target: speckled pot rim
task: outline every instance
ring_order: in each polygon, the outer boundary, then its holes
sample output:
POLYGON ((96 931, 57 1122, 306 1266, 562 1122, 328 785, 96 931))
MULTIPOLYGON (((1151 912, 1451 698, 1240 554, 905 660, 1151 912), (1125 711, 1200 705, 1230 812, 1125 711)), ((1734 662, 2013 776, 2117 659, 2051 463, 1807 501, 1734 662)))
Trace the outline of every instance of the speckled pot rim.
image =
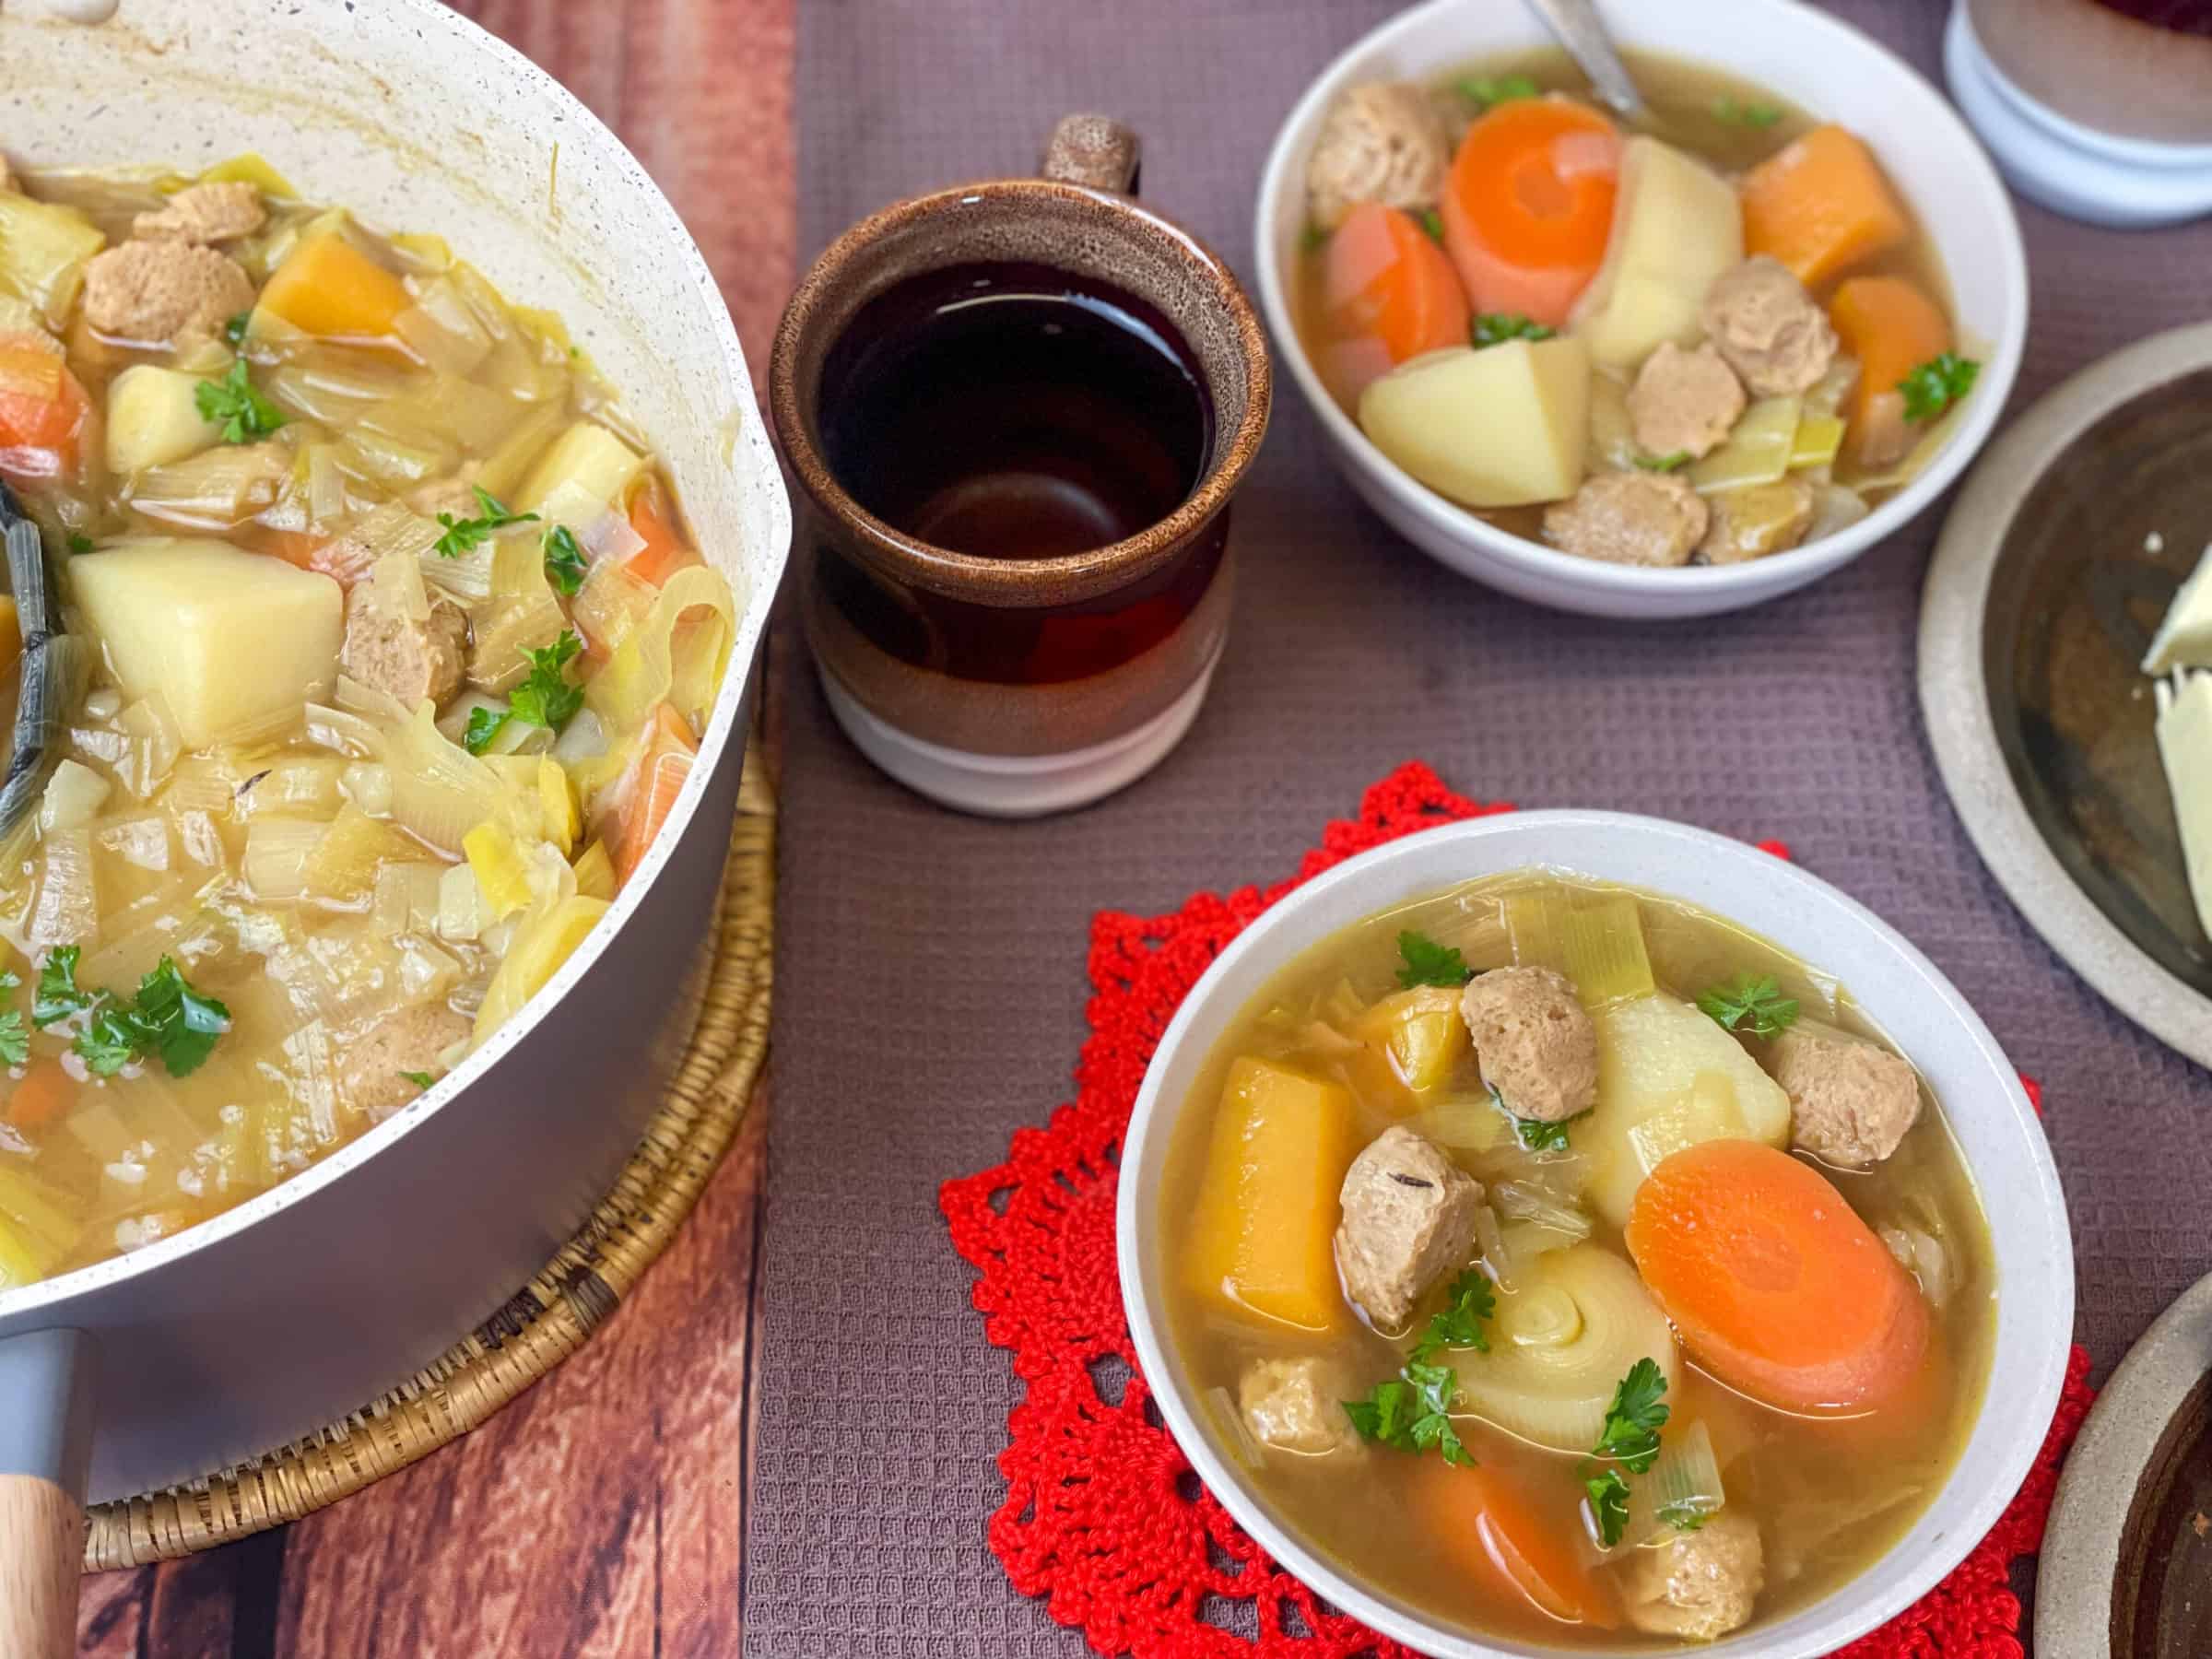
POLYGON ((2070 1453, 2059 1482, 2038 1568, 2034 1619, 2039 1649, 2073 1659, 2130 1659, 2127 1650, 2114 1646, 2113 1628, 2122 1589, 2119 1580, 2130 1522, 2146 1482, 2164 1472, 2159 1451, 2169 1430, 2212 1363, 2212 1275, 2186 1289, 2136 1344, 2103 1387, 2070 1453))
POLYGON ((861 219, 832 241, 804 276, 782 317, 771 349, 769 400, 771 421, 784 454, 806 496, 847 534, 849 548, 871 559, 884 574, 951 597, 1010 607, 1072 603, 1114 591, 1166 563, 1228 504, 1257 454, 1267 426, 1272 395, 1272 367, 1263 326, 1253 305, 1228 265, 1193 233, 1128 196, 1051 179, 1017 178, 974 182, 908 198, 861 219), (931 218, 974 204, 988 196, 1024 198, 1046 213, 1090 214, 1102 209, 1165 243, 1199 276, 1232 320, 1250 389, 1241 418, 1231 430, 1216 432, 1206 469, 1182 504, 1138 535, 1082 552, 1036 559, 995 559, 965 554, 908 535, 865 510, 834 477, 803 417, 797 366, 819 315, 831 307, 858 260, 878 241, 931 218))
POLYGON ((1986 677, 1986 633, 1993 582, 2014 520, 2037 482, 2085 432, 2112 411, 2212 363, 2212 324, 2195 324, 2149 336, 2077 372, 2020 417, 1979 463, 1944 525, 1924 581, 1918 642, 1918 689, 1924 724, 1950 801, 1985 865, 2045 942, 2118 1011, 2198 1065, 2212 1067, 2212 1003, 2155 959, 2112 922, 2066 871, 2027 808, 1997 733, 1986 677))

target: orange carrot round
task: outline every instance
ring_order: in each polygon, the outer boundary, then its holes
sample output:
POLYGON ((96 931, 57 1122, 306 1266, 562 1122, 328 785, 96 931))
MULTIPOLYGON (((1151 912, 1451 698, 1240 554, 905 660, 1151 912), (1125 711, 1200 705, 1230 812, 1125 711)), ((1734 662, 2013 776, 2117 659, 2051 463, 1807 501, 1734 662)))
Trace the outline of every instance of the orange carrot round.
POLYGON ((1625 1238, 1642 1277, 1694 1358, 1731 1386, 1781 1409, 1810 1412, 1878 1406, 1901 1394, 1918 1369, 1929 1339, 1929 1312, 1915 1285, 1830 1181, 1808 1164, 1758 1141, 1713 1140, 1686 1148, 1663 1160, 1637 1192, 1625 1238))
POLYGON ((1425 1458, 1414 1468, 1413 1506, 1425 1531, 1443 1541, 1470 1573, 1506 1594, 1562 1623, 1613 1629, 1619 1620, 1607 1589, 1582 1565, 1574 1541, 1583 1526, 1574 1500, 1563 1486, 1556 1516, 1545 1517, 1535 1500, 1509 1475, 1488 1464, 1467 1468, 1425 1458))
POLYGON ((1911 236, 1910 225, 1877 162, 1865 145, 1847 130, 1832 124, 1813 129, 1752 170, 1739 184, 1747 253, 1773 255, 1810 288, 1817 288, 1843 270, 1902 243, 1911 236))
POLYGON ((77 1086, 57 1059, 48 1056, 32 1060, 7 1097, 0 1114, 16 1128, 29 1134, 39 1134, 50 1128, 66 1115, 77 1094, 77 1086))
POLYGON ((1604 116, 1583 105, 1557 97, 1512 100, 1498 105, 1470 126, 1456 153, 1441 205, 1447 247, 1477 312, 1518 312, 1549 327, 1564 324, 1573 302, 1602 265, 1614 215, 1620 143, 1618 133, 1604 116))
POLYGON ((51 346, 21 334, 0 336, 0 473, 18 477, 55 477, 74 470, 91 405, 82 385, 51 346))
POLYGON ((1449 257, 1418 223, 1404 211, 1369 202, 1356 206, 1328 240, 1324 265, 1324 284, 1331 344, 1355 351, 1371 345, 1379 371, 1432 350, 1469 343, 1471 320, 1469 304, 1449 257))

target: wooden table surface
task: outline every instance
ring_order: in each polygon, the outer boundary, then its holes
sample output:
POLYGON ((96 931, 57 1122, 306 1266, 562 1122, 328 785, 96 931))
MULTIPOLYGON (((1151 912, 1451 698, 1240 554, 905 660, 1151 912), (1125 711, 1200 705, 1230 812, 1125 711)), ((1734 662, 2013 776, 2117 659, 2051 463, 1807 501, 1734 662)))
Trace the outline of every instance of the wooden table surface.
MULTIPOLYGON (((294 1525, 185 1560, 86 1580, 80 1601, 79 1653, 109 1659, 214 1659, 221 1654, 384 1655, 732 1655, 739 1649, 759 1189, 767 1090, 687 1226, 629 1300, 581 1353, 481 1430, 365 1492, 294 1525)), ((624 138, 684 216, 721 282, 758 377, 776 315, 795 276, 795 169, 791 96, 796 0, 462 0, 457 6, 542 64, 624 138)))

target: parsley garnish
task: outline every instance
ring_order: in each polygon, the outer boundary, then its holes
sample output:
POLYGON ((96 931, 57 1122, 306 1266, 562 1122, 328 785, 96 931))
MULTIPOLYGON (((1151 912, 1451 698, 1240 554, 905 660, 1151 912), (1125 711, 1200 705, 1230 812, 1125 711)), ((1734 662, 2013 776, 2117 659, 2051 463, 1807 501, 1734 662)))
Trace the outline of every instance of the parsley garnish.
POLYGON ((1677 1500, 1658 1507, 1656 1516, 1661 1522, 1678 1531, 1695 1531, 1702 1527, 1715 1512, 1705 1506, 1703 1500, 1694 1497, 1677 1500))
POLYGON ((236 359, 221 381, 202 381, 194 389, 195 409, 204 420, 221 423, 221 441, 238 445, 267 436, 287 424, 287 417, 251 384, 248 365, 244 359, 236 359))
POLYGON ((1494 1317, 1495 1308, 1492 1282, 1481 1271, 1471 1269, 1462 1272, 1451 1286, 1447 1308, 1430 1316, 1426 1332, 1411 1351, 1410 1361, 1424 1364, 1437 1352, 1448 1348, 1471 1348, 1487 1352, 1490 1344, 1480 1322, 1494 1317))
POLYGON ((403 1071, 398 1075, 419 1089, 426 1090, 432 1087, 435 1079, 432 1074, 427 1071, 403 1071))
POLYGON ((432 546, 442 558, 457 558, 474 549, 496 530, 516 524, 537 521, 536 513, 512 514, 497 499, 480 486, 471 486, 483 514, 479 517, 457 520, 448 512, 438 512, 437 519, 444 532, 432 546))
POLYGON ((77 532, 68 532, 65 544, 72 554, 89 553, 95 545, 92 538, 77 532))
POLYGON ((1462 96, 1484 111, 1507 101, 1540 97, 1542 89, 1534 79, 1523 73, 1493 77, 1466 77, 1456 83, 1462 96))
POLYGON ((230 317, 224 325, 223 334, 227 342, 234 347, 242 343, 250 324, 251 312, 241 312, 230 317))
POLYGON ((543 539, 544 567, 547 580, 559 594, 572 596, 578 593, 588 572, 588 564, 571 529, 567 525, 554 524, 547 529, 543 539))
POLYGON ((1399 1450, 1417 1453, 1435 1450, 1450 1464, 1473 1467, 1476 1461, 1465 1449, 1451 1421, 1449 1411, 1458 1391, 1455 1372, 1448 1367, 1408 1362, 1398 1378, 1377 1384, 1366 1400, 1342 1402, 1347 1416, 1362 1437, 1399 1450))
POLYGON ((1647 1357, 1638 1360, 1618 1384, 1594 1454, 1616 1459, 1630 1472, 1641 1475, 1648 1471, 1659 1453, 1659 1432, 1671 1414, 1661 1399, 1667 1387, 1666 1378, 1656 1361, 1647 1357))
POLYGON ((464 736, 465 747, 473 754, 482 754, 511 719, 558 732, 583 703, 582 688, 568 680, 562 669, 582 652, 582 641, 572 630, 564 629, 554 645, 524 653, 533 664, 529 677, 510 694, 508 710, 501 712, 481 705, 472 711, 464 736))
POLYGON ((1618 1468, 1609 1466, 1592 1472, 1586 1466, 1583 1483, 1590 1500, 1603 1545, 1609 1549, 1618 1543, 1625 1531, 1629 1516, 1629 1487, 1626 1479, 1618 1468))
POLYGON ((1897 386, 1905 398, 1905 416, 1912 422, 1930 421, 1971 392, 1979 374, 1979 362, 1947 351, 1915 367, 1897 386))
POLYGON ((1771 976, 1754 976, 1747 972, 1736 975, 1733 980, 1698 994, 1697 1006, 1727 1030, 1746 1032, 1762 1038, 1772 1038, 1796 1021, 1800 1010, 1797 1000, 1782 995, 1777 980, 1771 976))
POLYGON ((1681 450, 1661 456, 1637 455, 1633 462, 1638 469, 1655 473, 1671 473, 1685 465, 1691 458, 1688 450, 1681 450))
POLYGON ((1301 252, 1310 254, 1317 252, 1327 244, 1331 232, 1317 224, 1309 222, 1301 231, 1300 244, 1301 252))
POLYGON ((1570 1145, 1570 1128, 1572 1124, 1590 1114, 1587 1111, 1566 1119, 1550 1121, 1514 1116, 1517 1136, 1524 1148, 1536 1152, 1567 1150, 1570 1145))
POLYGON ((1445 238, 1445 229, 1441 214, 1437 209, 1430 208, 1422 212, 1418 220, 1424 231, 1438 244, 1442 244, 1445 238))
POLYGON ((1783 110, 1773 105, 1739 100, 1724 95, 1716 100, 1712 107, 1714 116, 1724 123, 1762 129, 1777 124, 1783 118, 1783 110))
POLYGON ((1422 934, 1411 930, 1400 932, 1397 942, 1405 965, 1397 971, 1398 983, 1406 988, 1424 985, 1458 988, 1474 977, 1458 948, 1441 946, 1422 934))
POLYGON ((135 1000, 128 1005, 104 990, 88 990, 76 983, 77 946, 54 948, 43 965, 32 1011, 32 1022, 42 1029, 83 1012, 90 1016, 72 1046, 94 1075, 111 1076, 136 1059, 155 1054, 172 1077, 186 1077, 204 1063, 217 1040, 230 1029, 230 1014, 225 1004, 194 991, 170 956, 163 956, 155 971, 143 977, 135 1000))
POLYGON ((1472 344, 1478 348, 1498 345, 1517 338, 1535 342, 1554 338, 1555 330, 1538 324, 1523 314, 1512 312, 1480 313, 1472 325, 1472 344))
MULTIPOLYGON (((0 1060, 11 1065, 22 1065, 29 1058, 29 1035, 21 1010, 11 1008, 0 1013, 0 1060)), ((11 971, 0 971, 0 993, 13 992, 22 984, 19 976, 11 971)))

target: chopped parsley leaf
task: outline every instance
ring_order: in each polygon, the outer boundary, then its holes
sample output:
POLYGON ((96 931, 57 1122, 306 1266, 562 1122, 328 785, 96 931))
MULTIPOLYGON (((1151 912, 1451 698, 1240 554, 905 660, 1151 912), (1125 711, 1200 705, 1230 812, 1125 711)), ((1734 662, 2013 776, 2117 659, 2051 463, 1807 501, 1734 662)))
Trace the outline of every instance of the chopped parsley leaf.
POLYGON ((1418 221, 1424 231, 1436 242, 1441 245, 1444 241, 1445 232, 1441 214, 1437 209, 1430 208, 1420 213, 1418 221))
POLYGON ((472 711, 464 735, 464 745, 471 754, 483 754, 511 720, 559 731, 583 703, 582 688, 568 680, 563 670, 582 651, 582 641, 572 630, 564 629, 553 646, 525 652, 533 665, 528 678, 509 695, 509 707, 503 712, 481 704, 472 711))
POLYGON ((93 538, 75 531, 67 533, 66 545, 72 554, 88 553, 94 548, 93 538))
POLYGON ((1504 102, 1541 96, 1541 88, 1532 77, 1521 73, 1493 77, 1466 77, 1456 83, 1460 94, 1482 112, 1504 102))
POLYGON ((1695 1000, 1699 1008, 1726 1030, 1769 1039, 1778 1035, 1798 1019, 1799 1005, 1795 999, 1783 996, 1776 978, 1746 973, 1700 993, 1695 1000))
POLYGON ((1425 985, 1456 988, 1466 983, 1473 976, 1458 948, 1443 947, 1418 932, 1409 930, 1399 933, 1397 944, 1405 964, 1396 973, 1400 985, 1409 988, 1425 985))
POLYGON ((1636 1361, 1618 1385, 1594 1451, 1597 1456, 1615 1458, 1630 1471, 1640 1475, 1649 1471, 1660 1450, 1660 1431, 1671 1414, 1662 1399, 1667 1386, 1665 1376, 1655 1361, 1648 1357, 1636 1361))
POLYGON ((433 1086, 435 1079, 432 1074, 427 1071, 402 1071, 400 1076, 419 1089, 427 1090, 433 1086))
POLYGON ((76 985, 76 971, 80 954, 78 946, 55 947, 49 954, 41 969, 34 998, 31 1019, 41 1030, 65 1019, 92 1006, 94 994, 76 985))
POLYGON ((1517 338, 1536 342, 1554 338, 1555 330, 1517 312, 1480 313, 1472 325, 1472 344, 1478 348, 1498 345, 1517 338))
POLYGON ((89 990, 77 984, 78 947, 56 947, 43 965, 32 1011, 32 1022, 42 1029, 80 1014, 89 1014, 85 1026, 73 1041, 74 1050, 95 1075, 111 1076, 134 1061, 149 1055, 159 1057, 171 1076, 184 1077, 201 1066, 217 1040, 231 1028, 227 1006, 194 990, 168 955, 142 980, 135 1001, 125 1003, 105 990, 89 990))
POLYGON ((436 517, 444 533, 433 544, 435 551, 444 558, 457 558, 474 549, 497 530, 517 524, 537 521, 536 513, 512 514, 497 499, 480 486, 471 486, 481 511, 481 516, 456 520, 452 514, 441 512, 436 517))
POLYGON ((1365 1400, 1342 1402, 1347 1416, 1361 1437, 1413 1453, 1435 1450, 1449 1464, 1470 1467, 1476 1464, 1454 1430, 1448 1411, 1458 1391, 1455 1372, 1451 1368, 1408 1362, 1398 1378, 1378 1383, 1365 1400))
POLYGON ((1426 1331, 1410 1353, 1412 1362, 1426 1363, 1441 1349, 1467 1347, 1488 1352, 1489 1344, 1481 1322, 1495 1316, 1495 1302, 1492 1282, 1480 1270, 1469 1269, 1461 1273, 1451 1286, 1447 1308, 1430 1317, 1426 1331))
POLYGON ((1931 421, 1971 392, 1978 377, 1980 362, 1947 351, 1915 367, 1897 386, 1905 398, 1905 416, 1912 422, 1931 421))
POLYGON ((588 572, 588 563, 571 530, 564 524, 554 524, 547 529, 543 539, 544 567, 548 582, 561 594, 571 596, 579 592, 588 572))
MULTIPOLYGON (((29 1035, 21 1010, 11 1008, 0 1013, 0 1060, 11 1065, 22 1065, 29 1058, 29 1035)), ((10 993, 20 987, 21 978, 11 971, 0 971, 0 993, 10 993)))
POLYGON ((1326 245, 1330 238, 1330 232, 1317 224, 1309 222, 1302 229, 1300 241, 1300 252, 1310 254, 1316 253, 1326 245))
POLYGON ((221 424, 221 441, 232 444, 245 443, 269 435, 287 424, 287 417, 251 384, 249 366, 244 359, 236 359, 221 381, 201 381, 194 389, 194 406, 203 420, 221 424))
POLYGON ((250 324, 251 312, 241 312, 228 319, 222 331, 227 342, 234 347, 242 343, 250 324))
POLYGON ((1783 111, 1778 106, 1748 100, 1740 100, 1731 96, 1724 95, 1716 100, 1712 110, 1716 118, 1726 124, 1761 129, 1776 125, 1783 117, 1783 111))
POLYGON ((1671 473, 1687 465, 1691 458, 1688 451, 1680 450, 1663 456, 1637 455, 1633 463, 1641 470, 1657 473, 1671 473))
POLYGON ((1624 1535, 1629 1518, 1629 1484, 1618 1468, 1608 1466, 1584 1473, 1583 1481, 1602 1543, 1606 1549, 1617 1546, 1624 1535))
POLYGON ((1655 1512, 1658 1520, 1677 1531, 1696 1531, 1702 1527, 1716 1512, 1706 1499, 1689 1497, 1677 1500, 1658 1507, 1655 1512))

